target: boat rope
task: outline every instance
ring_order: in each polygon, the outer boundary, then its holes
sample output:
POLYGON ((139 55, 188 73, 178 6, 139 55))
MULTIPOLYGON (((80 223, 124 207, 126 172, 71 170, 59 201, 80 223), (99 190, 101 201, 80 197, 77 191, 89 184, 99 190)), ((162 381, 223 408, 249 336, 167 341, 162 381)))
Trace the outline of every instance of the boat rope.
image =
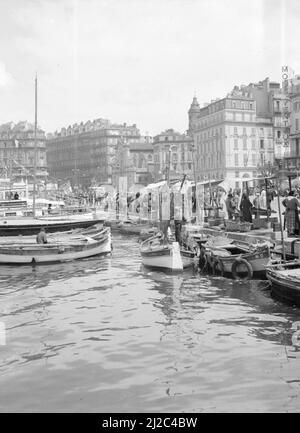
POLYGON ((271 286, 271 282, 269 281, 261 281, 262 287, 260 285, 260 289, 263 290, 269 289, 271 286))

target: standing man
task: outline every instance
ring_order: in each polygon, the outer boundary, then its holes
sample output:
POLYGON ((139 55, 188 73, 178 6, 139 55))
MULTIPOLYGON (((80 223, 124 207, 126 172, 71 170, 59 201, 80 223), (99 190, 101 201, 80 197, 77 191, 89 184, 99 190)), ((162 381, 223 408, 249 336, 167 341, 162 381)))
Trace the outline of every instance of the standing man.
POLYGON ((226 208, 228 215, 228 219, 231 220, 233 219, 233 216, 235 211, 235 207, 233 205, 233 195, 230 193, 228 193, 225 203, 226 204, 226 208))

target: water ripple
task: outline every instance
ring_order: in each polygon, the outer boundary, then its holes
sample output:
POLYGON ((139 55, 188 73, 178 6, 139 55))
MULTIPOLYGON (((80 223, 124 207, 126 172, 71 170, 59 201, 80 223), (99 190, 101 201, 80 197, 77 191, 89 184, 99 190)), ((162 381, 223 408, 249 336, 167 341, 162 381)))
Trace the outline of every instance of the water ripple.
POLYGON ((209 277, 189 271, 174 275, 147 269, 141 265, 136 238, 115 237, 112 257, 99 257, 56 265, 29 267, 2 267, 0 281, 0 319, 6 326, 6 346, 0 346, 0 411, 61 411, 132 412, 136 411, 179 412, 251 412, 300 411, 300 355, 292 346, 292 323, 298 319, 299 311, 272 298, 265 281, 238 282, 218 277, 209 277))

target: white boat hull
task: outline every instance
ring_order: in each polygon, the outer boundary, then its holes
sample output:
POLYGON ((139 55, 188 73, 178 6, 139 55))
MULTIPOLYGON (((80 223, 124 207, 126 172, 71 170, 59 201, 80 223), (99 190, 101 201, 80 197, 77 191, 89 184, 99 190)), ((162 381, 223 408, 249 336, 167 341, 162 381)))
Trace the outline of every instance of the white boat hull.
POLYGON ((182 271, 184 266, 182 260, 180 253, 179 244, 176 242, 174 242, 168 246, 158 248, 151 250, 146 250, 141 247, 141 251, 142 261, 143 265, 151 267, 166 269, 173 271, 182 271))
POLYGON ((81 244, 73 245, 65 243, 61 244, 27 245, 17 247, 7 248, 7 252, 3 251, 6 248, 0 248, 0 264, 43 264, 57 262, 62 262, 90 257, 102 254, 107 254, 111 252, 111 234, 109 233, 103 241, 99 242, 93 239, 85 245, 81 244))

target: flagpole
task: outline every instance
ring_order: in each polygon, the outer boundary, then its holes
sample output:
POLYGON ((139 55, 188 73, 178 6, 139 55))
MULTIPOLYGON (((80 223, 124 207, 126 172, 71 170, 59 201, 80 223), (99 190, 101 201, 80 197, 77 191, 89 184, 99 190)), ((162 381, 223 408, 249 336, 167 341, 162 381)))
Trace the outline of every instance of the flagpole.
POLYGON ((33 216, 35 219, 36 213, 36 179, 37 159, 37 75, 36 73, 35 82, 35 114, 34 135, 34 162, 33 183, 33 216))

